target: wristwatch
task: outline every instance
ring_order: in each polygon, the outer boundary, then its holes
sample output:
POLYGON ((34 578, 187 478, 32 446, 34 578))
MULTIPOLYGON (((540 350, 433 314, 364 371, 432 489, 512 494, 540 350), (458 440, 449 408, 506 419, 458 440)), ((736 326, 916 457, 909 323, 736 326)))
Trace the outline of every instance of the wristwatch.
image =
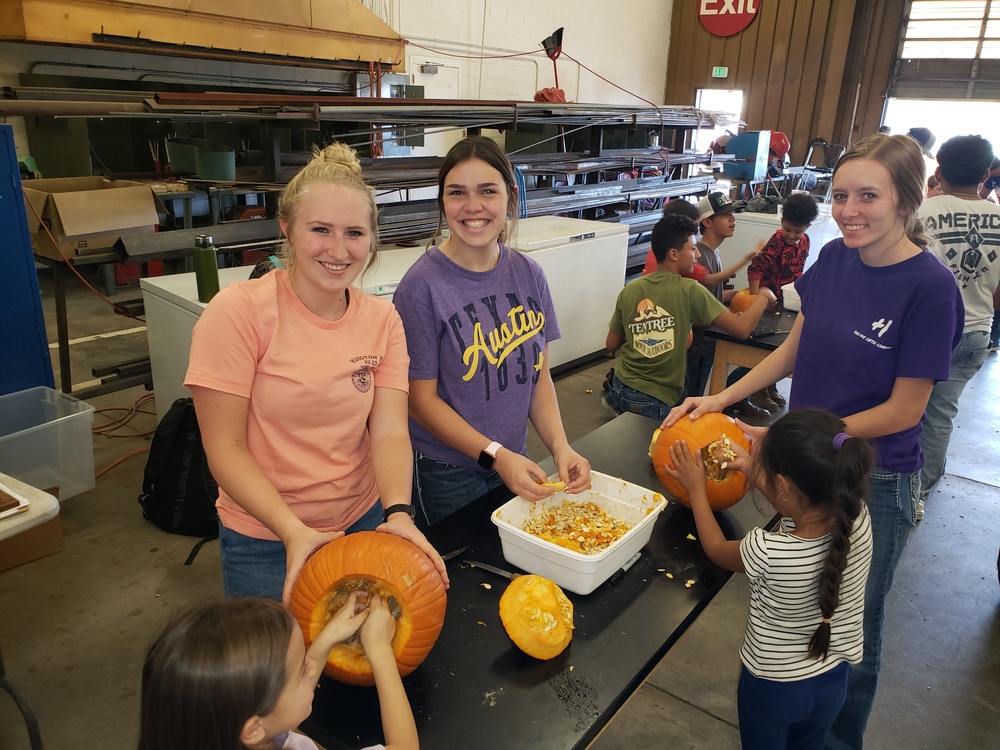
POLYGON ((384 509, 384 521, 388 522, 390 514, 391 515, 398 512, 406 513, 412 520, 415 519, 415 507, 411 504, 395 504, 384 509))
POLYGON ((503 447, 499 442, 493 441, 487 447, 482 450, 478 459, 479 465, 488 470, 493 470, 494 465, 498 451, 503 447))

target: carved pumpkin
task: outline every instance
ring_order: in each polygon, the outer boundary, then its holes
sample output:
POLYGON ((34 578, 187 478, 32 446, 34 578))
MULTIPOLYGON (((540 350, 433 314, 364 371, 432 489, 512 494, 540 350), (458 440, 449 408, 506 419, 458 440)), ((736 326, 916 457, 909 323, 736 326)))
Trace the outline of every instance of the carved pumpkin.
POLYGON ((552 580, 536 575, 522 575, 510 582, 500 600, 499 611, 502 623, 511 640, 523 651, 529 655, 542 660, 552 659, 562 653, 571 641, 573 628, 573 606, 558 585, 552 580))
POLYGON ((654 432, 649 452, 656 474, 668 492, 685 506, 690 507, 688 494, 679 481, 664 470, 664 465, 675 468, 669 450, 677 440, 685 440, 695 459, 700 458, 706 462, 707 483, 706 487, 708 500, 713 510, 722 510, 732 506, 743 498, 750 486, 745 475, 724 465, 734 455, 729 449, 729 444, 736 443, 749 452, 750 444, 747 438, 731 419, 720 413, 706 413, 694 420, 683 417, 670 427, 654 432))
MULTIPOLYGON (((373 591, 386 599, 397 622, 392 646, 401 676, 409 674, 424 660, 436 641, 443 625, 446 607, 446 596, 443 583, 431 560, 412 543, 390 533, 363 531, 344 536, 325 545, 308 560, 293 588, 290 609, 302 629, 307 648, 331 617, 346 601, 351 592, 357 590, 373 591)), ((358 633, 332 649, 324 671, 332 679, 354 685, 374 685, 374 679, 358 633)))
POLYGON ((755 300, 755 296, 750 294, 749 289, 742 289, 731 298, 729 306, 732 313, 738 315, 749 309, 755 300))

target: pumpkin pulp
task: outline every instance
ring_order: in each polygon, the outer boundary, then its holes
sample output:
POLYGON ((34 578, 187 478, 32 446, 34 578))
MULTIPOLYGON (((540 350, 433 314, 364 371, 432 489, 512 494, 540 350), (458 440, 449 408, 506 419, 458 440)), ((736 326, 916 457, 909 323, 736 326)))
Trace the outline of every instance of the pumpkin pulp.
MULTIPOLYGON (((396 628, 392 645, 394 655, 398 656, 408 641, 413 628, 412 618, 400 591, 389 582, 371 575, 350 575, 337 581, 326 590, 313 609, 310 627, 311 641, 315 639, 321 630, 345 603, 352 592, 363 591, 378 595, 388 602, 389 609, 396 621, 396 628)), ((330 660, 350 671, 370 670, 359 631, 344 641, 335 645, 330 654, 330 660)))

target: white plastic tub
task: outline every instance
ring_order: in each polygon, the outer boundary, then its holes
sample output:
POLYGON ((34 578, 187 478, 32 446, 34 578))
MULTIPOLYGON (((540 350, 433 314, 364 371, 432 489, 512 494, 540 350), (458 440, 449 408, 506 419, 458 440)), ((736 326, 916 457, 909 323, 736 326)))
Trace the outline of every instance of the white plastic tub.
POLYGON ((41 490, 58 489, 58 500, 62 501, 95 488, 95 475, 92 430, 94 407, 73 397, 47 387, 41 386, 0 396, 0 471, 41 490))
POLYGON ((491 518, 498 529, 505 560, 523 570, 552 579, 561 587, 582 595, 591 593, 619 569, 649 541, 656 518, 666 505, 666 499, 662 494, 608 475, 592 472, 592 490, 575 495, 559 492, 535 504, 517 496, 494 511, 491 518), (584 554, 564 548, 523 531, 523 526, 532 511, 543 512, 549 507, 560 504, 565 500, 580 502, 592 501, 610 515, 633 524, 628 532, 604 550, 595 554, 584 554))
POLYGON ((782 296, 782 305, 786 310, 798 312, 801 308, 801 300, 794 286, 794 282, 781 286, 782 296))

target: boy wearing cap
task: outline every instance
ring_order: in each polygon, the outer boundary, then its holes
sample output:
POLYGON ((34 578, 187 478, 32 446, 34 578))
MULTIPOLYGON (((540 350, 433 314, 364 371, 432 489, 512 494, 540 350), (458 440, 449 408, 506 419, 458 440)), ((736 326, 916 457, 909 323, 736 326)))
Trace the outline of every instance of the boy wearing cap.
POLYGON ((936 141, 936 137, 928 128, 918 127, 908 129, 907 135, 917 142, 922 152, 925 163, 925 177, 935 174, 937 167, 937 163, 930 150, 934 145, 936 141))
MULTIPOLYGON (((726 238, 733 237, 736 221, 734 212, 743 208, 743 202, 734 203, 726 194, 714 192, 701 199, 698 205, 702 238, 696 245, 700 256, 698 263, 707 270, 707 274, 698 280, 723 304, 727 304, 736 291, 731 290, 727 293, 723 288, 724 282, 755 257, 763 246, 763 241, 737 264, 728 269, 722 270, 719 248, 726 238)), ((692 345, 688 350, 685 383, 685 396, 704 396, 714 358, 715 342, 707 337, 703 328, 695 327, 692 345)), ((767 412, 751 405, 750 409, 758 413, 746 413, 745 416, 767 417, 767 412)))
POLYGON ((762 290, 752 306, 740 316, 736 316, 698 282, 681 276, 691 271, 698 255, 693 239, 696 226, 692 220, 682 215, 666 215, 655 226, 652 233, 652 248, 657 260, 657 270, 626 285, 619 294, 606 342, 609 351, 622 351, 619 361, 609 375, 607 403, 620 412, 628 411, 661 420, 683 399, 686 357, 685 343, 692 324, 715 325, 734 336, 745 338, 750 334, 774 296, 769 290, 762 290))

